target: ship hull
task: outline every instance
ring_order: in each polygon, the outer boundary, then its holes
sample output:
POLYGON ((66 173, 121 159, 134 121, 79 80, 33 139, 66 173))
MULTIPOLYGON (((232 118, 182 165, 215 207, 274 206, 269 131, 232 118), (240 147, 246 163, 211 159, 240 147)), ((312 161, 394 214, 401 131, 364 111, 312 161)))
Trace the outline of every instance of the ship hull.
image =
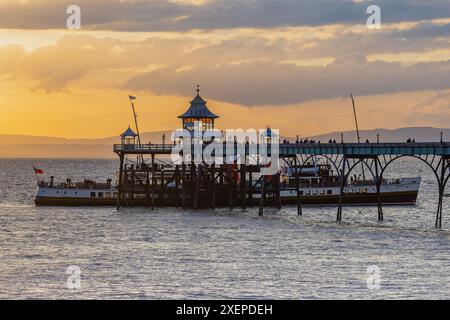
MULTIPOLYGON (((112 206, 116 205, 117 200, 113 198, 109 199, 102 199, 58 197, 36 197, 35 202, 36 206, 112 206)), ((418 194, 417 190, 416 191, 400 192, 384 193, 380 194, 380 200, 383 205, 415 205, 418 194)), ((300 196, 300 204, 307 206, 322 206, 337 205, 339 202, 339 195, 320 195, 316 196, 300 196)), ((378 201, 376 194, 344 194, 342 202, 346 205, 377 205, 378 201)), ((155 199, 155 206, 177 207, 181 206, 181 199, 175 198, 155 199)), ((281 196, 281 205, 296 205, 298 201, 297 196, 281 196)), ((148 206, 150 203, 145 199, 136 199, 127 201, 127 205, 136 206, 148 206)), ((216 207, 227 207, 230 205, 229 198, 219 196, 216 200, 216 207)), ((211 197, 199 197, 199 207, 211 207, 211 197)), ((252 200, 248 199, 247 205, 259 205, 261 199, 253 198, 252 200)), ((272 197, 269 193, 264 201, 266 205, 270 205, 274 202, 272 197)), ((189 197, 186 201, 186 205, 191 206, 189 197)), ((234 199, 234 204, 239 205, 238 199, 234 199)))
MULTIPOLYGON (((115 206, 117 202, 118 191, 114 188, 93 188, 89 189, 52 187, 40 186, 36 195, 35 202, 37 206, 115 206)), ((195 201, 198 208, 209 208, 213 206, 212 192, 210 188, 199 188, 197 201, 193 200, 194 192, 184 192, 181 189, 169 188, 163 190, 155 190, 155 196, 153 201, 145 188, 136 188, 133 197, 125 190, 122 196, 121 206, 142 206, 149 207, 153 205, 159 207, 182 207, 184 203, 185 207, 192 207, 195 201), (183 192, 185 196, 184 202, 182 198, 183 192)), ((276 201, 277 192, 273 190, 266 190, 264 204, 269 206, 274 205, 295 205, 299 202, 306 206, 325 206, 338 204, 340 200, 340 187, 332 186, 318 186, 299 189, 299 200, 295 188, 282 188, 279 192, 281 204, 276 201)), ((380 202, 384 205, 415 205, 420 187, 421 178, 403 178, 390 183, 382 184, 380 192, 380 202)), ((378 201, 375 185, 353 185, 344 186, 343 205, 376 205, 378 201)), ((244 205, 239 190, 231 192, 228 185, 215 185, 215 207, 231 207, 244 205)), ((254 186, 252 194, 247 193, 246 206, 259 206, 261 201, 261 190, 254 186)))
POLYGON ((67 206, 71 207, 84 206, 112 206, 116 204, 118 200, 112 199, 94 199, 86 198, 52 197, 36 197, 35 202, 36 206, 67 206))
MULTIPOLYGON (((418 192, 396 192, 394 193, 386 193, 380 194, 380 200, 383 205, 415 205, 417 200, 418 192)), ((343 199, 343 203, 347 205, 377 205, 378 201, 377 196, 373 194, 344 194, 343 199)), ((339 203, 339 196, 333 194, 332 196, 300 197, 300 203, 303 205, 335 205, 339 203)), ((281 197, 281 204, 297 204, 297 197, 281 197)))

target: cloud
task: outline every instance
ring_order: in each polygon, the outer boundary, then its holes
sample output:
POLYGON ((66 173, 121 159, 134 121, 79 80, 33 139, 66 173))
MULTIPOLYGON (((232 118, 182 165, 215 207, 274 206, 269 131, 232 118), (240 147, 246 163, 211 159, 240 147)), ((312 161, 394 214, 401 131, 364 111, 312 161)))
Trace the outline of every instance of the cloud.
POLYGON ((267 62, 246 63, 241 65, 230 65, 210 68, 206 67, 179 73, 169 68, 160 69, 134 78, 127 82, 126 87, 135 90, 150 90, 158 94, 189 94, 186 84, 198 82, 207 87, 208 96, 212 99, 249 106, 260 105, 281 105, 299 103, 310 100, 325 99, 347 96, 351 93, 359 95, 371 95, 420 90, 436 90, 450 88, 450 61, 440 62, 421 63, 411 66, 404 66, 396 62, 368 62, 361 56, 356 55, 340 59, 325 67, 299 67, 290 65, 267 62))
POLYGON ((190 96, 193 88, 198 82, 205 88, 210 99, 248 106, 275 106, 300 103, 304 101, 342 97, 352 93, 356 95, 374 95, 425 90, 438 90, 450 88, 450 61, 444 54, 442 58, 424 59, 429 56, 438 57, 435 53, 448 48, 449 36, 445 37, 445 29, 449 24, 428 22, 404 26, 392 27, 384 32, 365 33, 360 30, 334 26, 315 28, 308 27, 271 29, 262 32, 258 29, 236 29, 231 33, 220 30, 207 32, 171 33, 154 33, 143 39, 127 40, 110 37, 99 38, 89 35, 66 35, 55 43, 26 52, 19 46, 0 47, 0 78, 28 79, 33 88, 54 91, 75 88, 138 90, 164 95, 190 96), (397 61, 382 60, 382 55, 392 53, 399 57, 397 61), (401 56, 415 54, 416 61, 401 62, 401 56), (377 53, 376 60, 367 58, 377 53))
MULTIPOLYGON (((334 24, 365 24, 367 17, 366 10, 371 1, 330 0, 172 0, 78 0, 77 4, 82 8, 82 27, 86 30, 145 31, 184 31, 196 29, 206 30, 250 27, 251 28, 267 28, 293 26, 316 26, 334 24)), ((67 18, 66 9, 73 1, 49 0, 37 0, 33 1, 4 1, 0 3, 0 28, 37 29, 63 29, 67 18)), ((383 23, 393 23, 450 17, 450 8, 447 1, 439 0, 418 1, 402 0, 380 0, 376 2, 382 9, 383 23)))

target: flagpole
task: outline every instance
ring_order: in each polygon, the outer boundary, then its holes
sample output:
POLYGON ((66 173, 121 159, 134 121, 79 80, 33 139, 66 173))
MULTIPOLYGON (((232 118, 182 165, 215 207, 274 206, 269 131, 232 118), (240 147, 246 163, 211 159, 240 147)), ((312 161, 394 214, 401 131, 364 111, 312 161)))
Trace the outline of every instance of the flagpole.
MULTIPOLYGON (((136 129, 137 133, 138 141, 139 148, 141 148, 141 143, 139 127, 138 126, 137 115, 135 111, 134 101, 133 103, 133 101, 137 98, 134 96, 129 95, 129 97, 131 104, 134 117, 136 129)), ((143 155, 141 155, 141 161, 144 162, 143 155)), ((138 158, 139 160, 139 157, 138 158)))
POLYGON ((32 165, 38 184, 39 184, 40 181, 39 180, 38 174, 36 172, 36 168, 33 166, 32 165))

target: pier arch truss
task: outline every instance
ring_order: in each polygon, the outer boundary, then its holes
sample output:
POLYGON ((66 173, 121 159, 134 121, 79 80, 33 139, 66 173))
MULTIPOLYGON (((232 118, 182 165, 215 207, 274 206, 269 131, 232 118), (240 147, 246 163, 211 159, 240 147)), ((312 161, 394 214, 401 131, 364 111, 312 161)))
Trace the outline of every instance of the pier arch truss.
MULTIPOLYGON (((375 183, 378 212, 379 222, 383 220, 383 209, 380 194, 385 172, 394 163, 406 158, 418 159, 431 169, 435 177, 438 190, 438 200, 435 224, 436 228, 442 228, 443 202, 444 192, 450 178, 450 143, 411 143, 403 144, 389 143, 383 144, 379 143, 375 144, 323 144, 301 145, 281 145, 282 161, 292 168, 301 166, 300 170, 295 171, 297 181, 303 169, 315 159, 324 159, 340 175, 340 189, 339 202, 337 210, 337 221, 342 221, 344 190, 349 178, 357 168, 361 168, 375 183)), ((298 214, 302 214, 301 200, 298 196, 298 214)), ((295 185, 299 190, 299 181, 295 185)))

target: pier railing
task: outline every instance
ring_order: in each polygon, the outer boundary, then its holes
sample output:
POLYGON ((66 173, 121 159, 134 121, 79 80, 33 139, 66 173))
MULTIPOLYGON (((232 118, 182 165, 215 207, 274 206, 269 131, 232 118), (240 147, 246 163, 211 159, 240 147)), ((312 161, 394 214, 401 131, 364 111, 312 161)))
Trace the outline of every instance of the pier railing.
MULTIPOLYGON (((284 156, 304 154, 311 155, 321 155, 325 154, 334 155, 338 155, 357 156, 362 155, 367 156, 390 155, 441 155, 450 156, 450 143, 428 142, 422 143, 297 143, 289 143, 279 144, 279 155, 284 156)), ((114 144, 114 153, 133 154, 170 154, 176 146, 172 144, 114 144)), ((245 144, 240 146, 245 149, 247 153, 250 149, 250 144, 245 144)), ((260 145, 256 145, 256 149, 260 150, 260 145)), ((227 146, 224 142, 224 151, 227 146)), ((235 144, 237 150, 238 144, 235 144)))
POLYGON ((139 153, 158 154, 171 153, 174 147, 174 145, 166 144, 139 144, 141 145, 135 144, 115 144, 114 147, 114 152, 117 153, 132 153, 130 154, 139 153))

